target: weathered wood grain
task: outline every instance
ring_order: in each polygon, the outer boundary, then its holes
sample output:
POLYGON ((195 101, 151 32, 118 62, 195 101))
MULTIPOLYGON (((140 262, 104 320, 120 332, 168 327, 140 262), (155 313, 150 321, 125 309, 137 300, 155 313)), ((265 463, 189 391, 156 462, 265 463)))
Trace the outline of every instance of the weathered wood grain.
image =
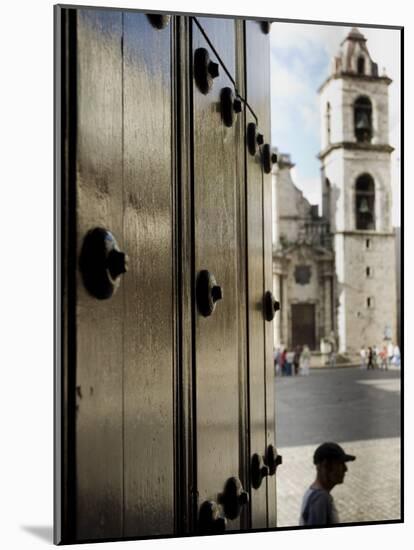
MULTIPOLYGON (((123 404, 123 334, 124 326, 123 303, 123 285, 110 300, 98 300, 87 293, 78 270, 77 297, 77 356, 76 369, 77 417, 76 421, 77 523, 77 540, 116 537, 122 536, 123 478, 123 439, 122 426, 123 404)), ((85 234, 94 227, 104 227, 112 232, 122 246, 123 225, 122 162, 122 15, 119 11, 77 10, 78 90, 77 139, 77 229, 79 254, 85 234)))
POLYGON ((154 28, 144 14, 124 12, 124 216, 123 220, 125 244, 130 254, 130 271, 125 279, 124 342, 124 500, 125 511, 124 536, 144 536, 174 533, 174 417, 173 320, 174 316, 173 257, 173 179, 172 175, 171 36, 171 24, 160 30, 154 28))

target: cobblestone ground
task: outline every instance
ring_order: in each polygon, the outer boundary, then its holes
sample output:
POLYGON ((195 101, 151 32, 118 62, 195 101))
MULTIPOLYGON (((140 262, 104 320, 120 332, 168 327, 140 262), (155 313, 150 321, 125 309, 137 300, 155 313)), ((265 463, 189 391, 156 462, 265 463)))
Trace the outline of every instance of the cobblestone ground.
POLYGON ((332 492, 341 523, 400 519, 400 442, 399 429, 400 407, 400 387, 399 372, 362 372, 356 369, 339 369, 335 372, 313 373, 306 379, 277 379, 276 384, 277 439, 278 451, 283 457, 283 463, 277 471, 277 493, 278 527, 298 526, 300 506, 303 494, 315 477, 315 468, 312 462, 313 453, 317 445, 324 440, 334 440, 341 444, 348 453, 356 455, 356 461, 349 463, 344 483, 335 487, 332 492))

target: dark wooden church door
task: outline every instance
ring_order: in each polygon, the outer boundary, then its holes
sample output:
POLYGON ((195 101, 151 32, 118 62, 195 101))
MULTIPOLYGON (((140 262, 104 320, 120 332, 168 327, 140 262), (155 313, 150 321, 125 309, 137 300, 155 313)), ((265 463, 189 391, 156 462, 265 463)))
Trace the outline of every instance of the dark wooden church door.
POLYGON ((217 18, 150 16, 130 10, 56 7, 57 68, 57 177, 58 306, 56 472, 56 541, 69 542, 204 533, 276 526, 276 472, 271 319, 275 311, 271 290, 270 140, 268 38, 259 22, 217 18))
POLYGON ((315 325, 315 305, 313 304, 299 303, 301 304, 292 304, 291 314, 292 318, 292 347, 301 346, 307 345, 312 351, 316 348, 315 325))

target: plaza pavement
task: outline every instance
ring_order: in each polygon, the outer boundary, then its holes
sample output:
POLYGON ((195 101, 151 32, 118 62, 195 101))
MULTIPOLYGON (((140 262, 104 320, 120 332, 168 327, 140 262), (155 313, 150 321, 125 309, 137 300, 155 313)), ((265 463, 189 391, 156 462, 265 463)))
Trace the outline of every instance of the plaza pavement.
POLYGON ((356 455, 357 459, 349 463, 344 483, 335 487, 332 492, 341 523, 392 520, 400 519, 400 384, 399 371, 361 371, 357 369, 334 369, 323 372, 311 372, 310 376, 287 379, 276 379, 276 438, 278 451, 283 457, 283 463, 277 470, 277 495, 278 527, 297 526, 302 496, 315 477, 315 468, 312 462, 313 451, 322 440, 334 440, 341 444, 348 453, 356 455))

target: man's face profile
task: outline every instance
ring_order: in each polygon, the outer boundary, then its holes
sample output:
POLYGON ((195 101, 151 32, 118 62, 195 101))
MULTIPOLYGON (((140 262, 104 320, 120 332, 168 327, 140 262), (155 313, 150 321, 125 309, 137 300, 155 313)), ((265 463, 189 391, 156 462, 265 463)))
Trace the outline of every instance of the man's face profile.
POLYGON ((320 464, 319 469, 320 473, 326 482, 331 486, 343 483, 345 474, 348 469, 345 463, 341 461, 331 460, 324 459, 320 464))

